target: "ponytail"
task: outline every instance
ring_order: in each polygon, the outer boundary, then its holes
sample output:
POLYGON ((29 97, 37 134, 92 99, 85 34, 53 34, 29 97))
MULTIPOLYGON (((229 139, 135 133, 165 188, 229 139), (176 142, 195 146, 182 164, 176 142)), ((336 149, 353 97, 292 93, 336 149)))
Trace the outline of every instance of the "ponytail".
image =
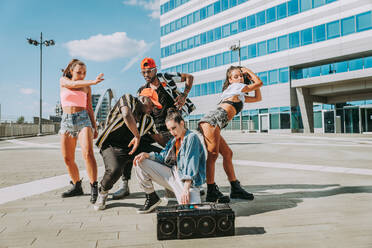
POLYGON ((86 66, 83 62, 77 59, 72 59, 69 63, 65 69, 62 69, 63 75, 63 77, 66 77, 70 79, 72 78, 71 72, 74 68, 77 65, 86 66))

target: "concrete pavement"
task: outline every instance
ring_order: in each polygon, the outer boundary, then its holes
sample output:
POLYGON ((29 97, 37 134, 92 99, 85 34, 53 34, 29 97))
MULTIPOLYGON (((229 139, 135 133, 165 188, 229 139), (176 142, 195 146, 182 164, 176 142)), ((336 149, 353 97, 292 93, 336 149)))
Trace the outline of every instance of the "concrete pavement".
MULTIPOLYGON (((138 215, 135 210, 144 203, 144 194, 140 191, 135 177, 130 183, 132 194, 126 199, 108 201, 106 210, 99 212, 94 211, 89 201, 89 185, 87 177, 83 172, 85 196, 63 199, 59 195, 67 188, 68 180, 60 151, 58 136, 46 136, 4 141, 0 142, 0 247, 198 247, 346 247, 372 247, 372 153, 372 136, 325 136, 246 134, 235 132, 222 133, 234 151, 235 167, 238 178, 247 190, 254 193, 256 197, 253 202, 233 201, 231 205, 236 215, 236 236, 231 237, 185 240, 156 241, 156 214, 138 215)), ((216 181, 227 195, 229 188, 220 160, 217 166, 216 181)), ((76 158, 81 171, 85 170, 79 149, 76 158)), ((100 155, 96 153, 101 175, 103 162, 100 155)), ((163 190, 158 186, 159 195, 163 195, 163 190)))

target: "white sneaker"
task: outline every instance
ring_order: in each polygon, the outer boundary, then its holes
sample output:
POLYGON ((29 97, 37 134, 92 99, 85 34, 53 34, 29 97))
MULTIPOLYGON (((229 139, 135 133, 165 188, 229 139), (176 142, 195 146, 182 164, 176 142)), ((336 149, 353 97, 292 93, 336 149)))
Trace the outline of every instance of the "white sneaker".
POLYGON ((108 191, 104 192, 99 192, 97 201, 96 202, 94 206, 94 210, 98 211, 100 210, 104 210, 106 206, 106 202, 108 195, 108 191))

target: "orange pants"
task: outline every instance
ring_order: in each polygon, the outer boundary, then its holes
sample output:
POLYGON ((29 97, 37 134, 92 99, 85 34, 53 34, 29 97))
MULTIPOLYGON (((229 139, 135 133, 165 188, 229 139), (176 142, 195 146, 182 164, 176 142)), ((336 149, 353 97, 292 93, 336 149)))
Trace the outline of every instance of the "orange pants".
POLYGON ((210 124, 205 122, 199 123, 199 127, 202 132, 206 146, 207 150, 206 173, 207 180, 207 184, 213 184, 215 175, 215 163, 218 157, 219 152, 223 158, 223 167, 227 176, 229 181, 235 181, 236 179, 234 168, 232 163, 232 159, 233 153, 229 146, 219 132, 221 131, 219 126, 213 126, 210 124))

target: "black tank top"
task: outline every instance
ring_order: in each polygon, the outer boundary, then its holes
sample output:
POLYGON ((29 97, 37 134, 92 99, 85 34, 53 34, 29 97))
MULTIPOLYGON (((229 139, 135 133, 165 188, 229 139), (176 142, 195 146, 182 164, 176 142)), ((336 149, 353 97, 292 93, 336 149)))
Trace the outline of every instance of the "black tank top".
POLYGON ((243 107, 243 102, 241 101, 237 102, 229 101, 231 100, 227 100, 220 102, 222 103, 226 103, 231 105, 235 108, 236 112, 237 115, 240 111, 241 111, 243 107))

